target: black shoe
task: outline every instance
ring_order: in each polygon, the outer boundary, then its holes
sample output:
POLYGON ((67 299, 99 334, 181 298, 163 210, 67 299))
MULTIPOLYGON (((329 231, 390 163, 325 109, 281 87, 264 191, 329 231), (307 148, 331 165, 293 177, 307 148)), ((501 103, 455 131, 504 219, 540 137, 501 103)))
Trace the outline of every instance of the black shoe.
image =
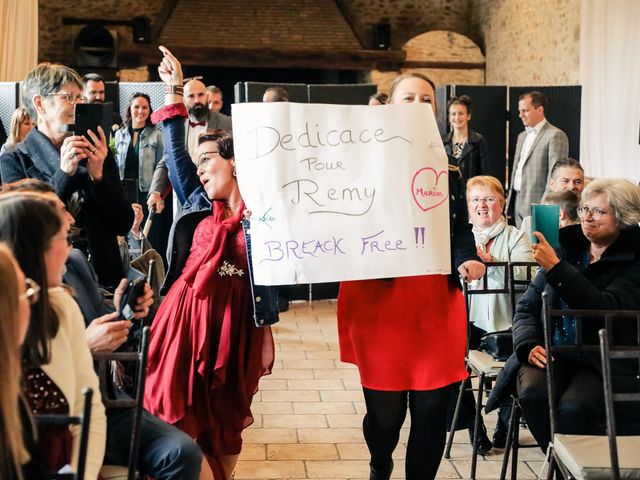
POLYGON ((288 311, 289 307, 289 302, 287 298, 279 295, 278 300, 278 308, 279 312, 284 312, 288 311))
POLYGON ((493 447, 501 449, 505 448, 506 444, 507 437, 508 431, 508 427, 504 425, 501 421, 498 421, 496 428, 493 435, 493 447))
POLYGON ((384 470, 376 470, 370 462, 370 475, 369 480, 389 480, 391 476, 393 470, 394 464, 392 459, 389 464, 384 470))
MULTIPOLYGON (((493 446, 487 435, 486 427, 481 423, 481 429, 478 436, 478 444, 477 453, 483 456, 487 455, 493 446)), ((473 446, 473 427, 468 430, 471 445, 473 446)))

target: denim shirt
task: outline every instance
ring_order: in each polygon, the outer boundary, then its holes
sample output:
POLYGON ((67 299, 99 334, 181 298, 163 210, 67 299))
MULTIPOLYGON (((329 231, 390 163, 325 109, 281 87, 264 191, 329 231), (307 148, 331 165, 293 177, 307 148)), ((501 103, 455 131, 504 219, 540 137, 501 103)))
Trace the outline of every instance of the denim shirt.
MULTIPOLYGON (((140 133, 139 144, 139 174, 138 178, 139 186, 139 190, 143 192, 148 192, 151 184, 156 166, 164 154, 162 135, 160 131, 151 126, 147 125, 140 133)), ((115 137, 116 151, 117 149, 116 159, 119 169, 120 178, 123 179, 125 170, 125 166, 128 150, 132 141, 128 126, 124 126, 116 132, 115 137)))
MULTIPOLYGON (((201 184, 196 173, 196 169, 185 147, 185 126, 183 118, 176 116, 162 120, 162 134, 167 146, 165 157, 170 179, 174 190, 183 207, 181 214, 175 219, 171 229, 167 257, 169 265, 166 278, 161 290, 164 295, 181 274, 189 254, 194 232, 199 222, 211 213, 212 205, 201 184)), ((249 220, 243 220, 243 230, 245 237, 249 269, 249 280, 252 293, 253 319, 256 326, 269 326, 279 321, 278 310, 278 295, 276 286, 255 285, 251 259, 251 242, 249 220)))

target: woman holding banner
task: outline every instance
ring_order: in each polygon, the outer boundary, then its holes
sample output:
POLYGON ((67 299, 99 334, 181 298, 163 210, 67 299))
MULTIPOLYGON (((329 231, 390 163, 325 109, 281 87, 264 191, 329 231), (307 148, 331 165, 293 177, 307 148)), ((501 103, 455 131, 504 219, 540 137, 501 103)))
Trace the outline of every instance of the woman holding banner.
POLYGON ((261 376, 270 373, 274 359, 274 342, 268 325, 277 321, 277 297, 252 288, 247 253, 247 245, 242 226, 245 206, 237 184, 232 135, 223 129, 199 136, 196 167, 185 146, 185 120, 187 113, 183 100, 183 77, 180 63, 166 48, 160 47, 164 57, 158 69, 161 78, 165 83, 165 106, 153 115, 154 122, 162 122, 165 156, 174 190, 183 206, 182 215, 175 220, 172 230, 173 243, 168 273, 163 290, 170 287, 152 325, 144 405, 151 413, 176 426, 194 438, 202 450, 217 480, 230 480, 242 447, 242 431, 252 423, 251 402, 261 376), (266 326, 257 328, 253 320, 266 326))
MULTIPOLYGON (((408 480, 434 478, 440 463, 445 443, 447 411, 451 386, 467 377, 464 360, 466 345, 466 319, 465 304, 457 275, 427 275, 414 277, 345 282, 341 284, 338 302, 338 320, 341 360, 358 366, 367 410, 363 423, 364 435, 371 455, 370 480, 388 480, 393 468, 392 454, 398 442, 400 430, 404 421, 408 403, 411 416, 411 429, 407 447, 405 473, 408 480)), ((467 281, 481 278, 485 270, 477 255, 463 191, 463 184, 459 168, 449 165, 449 175, 452 272, 457 272, 467 281)), ((430 103, 435 111, 435 87, 432 81, 419 73, 398 76, 390 92, 390 103, 430 103)))

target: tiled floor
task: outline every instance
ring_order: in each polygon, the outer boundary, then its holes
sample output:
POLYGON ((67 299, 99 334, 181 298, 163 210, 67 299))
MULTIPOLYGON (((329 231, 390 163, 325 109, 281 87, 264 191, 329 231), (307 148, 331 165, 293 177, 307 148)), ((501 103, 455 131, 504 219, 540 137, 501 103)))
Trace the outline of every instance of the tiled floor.
MULTIPOLYGON (((361 429, 364 404, 356 367, 339 362, 335 301, 317 301, 312 303, 294 303, 289 311, 281 315, 281 322, 273 329, 276 345, 276 360, 273 374, 262 379, 253 403, 255 422, 244 434, 244 447, 236 471, 236 480, 263 479, 321 479, 344 480, 368 479, 368 454, 361 429)), ((450 460, 443 460, 437 478, 448 479, 469 478, 472 451, 465 431, 456 435, 450 460)), ((543 456, 538 449, 520 450, 518 478, 527 479, 535 478, 543 463, 543 456)), ((477 479, 498 479, 503 455, 500 451, 479 459, 477 479)), ((395 456, 395 470, 392 478, 404 478, 404 450, 408 432, 405 424, 395 456)), ((491 432, 496 419, 494 413, 485 419, 491 432)), ((520 437, 526 442, 529 433, 523 430, 520 437)))

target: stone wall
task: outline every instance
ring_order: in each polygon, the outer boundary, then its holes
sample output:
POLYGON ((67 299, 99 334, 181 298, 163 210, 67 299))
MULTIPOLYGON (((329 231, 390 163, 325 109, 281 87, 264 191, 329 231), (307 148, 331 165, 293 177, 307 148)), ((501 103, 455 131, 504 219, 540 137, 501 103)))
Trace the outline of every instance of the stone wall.
POLYGON ((475 0, 472 4, 472 30, 482 41, 486 58, 486 81, 488 85, 533 86, 556 85, 579 85, 580 15, 581 0, 475 0))
MULTIPOLYGON (((74 43, 74 35, 81 27, 63 25, 63 17, 113 19, 131 20, 134 16, 145 16, 151 19, 155 18, 163 4, 163 0, 102 0, 62 2, 57 0, 39 0, 38 5, 39 29, 39 61, 53 61, 71 65, 75 64, 74 43)), ((122 26, 107 27, 116 30, 119 44, 123 45, 132 43, 132 33, 131 28, 122 26)))
MULTIPOLYGON (((432 30, 449 30, 469 36, 470 30, 470 24, 471 0, 344 0, 350 7, 360 24, 370 33, 373 24, 383 21, 389 22, 391 29, 391 40, 392 48, 401 48, 407 41, 416 36, 432 30)), ((477 38, 471 37, 477 42, 477 38)))

